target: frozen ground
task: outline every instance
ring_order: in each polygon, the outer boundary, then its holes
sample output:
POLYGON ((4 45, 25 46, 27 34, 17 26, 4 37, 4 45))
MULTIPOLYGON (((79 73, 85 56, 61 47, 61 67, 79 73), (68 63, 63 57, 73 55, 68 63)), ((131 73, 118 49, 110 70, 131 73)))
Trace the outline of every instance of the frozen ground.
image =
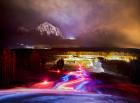
POLYGON ((54 90, 38 89, 33 89, 19 88, 15 88, 17 89, 4 90, 0 91, 0 103, 140 103, 139 101, 131 99, 119 97, 120 96, 116 96, 104 94, 96 94, 88 93, 73 91, 58 91, 54 90))

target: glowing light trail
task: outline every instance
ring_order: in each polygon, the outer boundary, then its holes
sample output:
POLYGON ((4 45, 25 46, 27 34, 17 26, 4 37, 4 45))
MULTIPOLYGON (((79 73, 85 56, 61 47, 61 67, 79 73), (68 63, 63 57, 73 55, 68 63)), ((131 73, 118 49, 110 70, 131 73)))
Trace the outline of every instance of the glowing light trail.
POLYGON ((66 75, 63 77, 62 76, 62 81, 64 82, 61 82, 56 85, 56 89, 61 90, 82 90, 82 87, 86 84, 87 84, 90 79, 89 80, 88 75, 85 70, 84 71, 81 65, 79 65, 78 70, 79 71, 70 72, 66 75), (74 80, 70 80, 70 79, 73 75, 75 78, 74 80))

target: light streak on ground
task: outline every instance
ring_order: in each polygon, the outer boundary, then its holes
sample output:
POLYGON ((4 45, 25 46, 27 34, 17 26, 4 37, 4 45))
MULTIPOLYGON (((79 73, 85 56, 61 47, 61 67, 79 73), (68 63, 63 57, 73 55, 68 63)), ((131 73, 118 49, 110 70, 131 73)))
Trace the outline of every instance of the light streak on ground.
POLYGON ((80 103, 139 103, 139 96, 140 92, 135 86, 127 84, 103 84, 102 81, 101 81, 97 79, 91 79, 85 71, 81 69, 81 71, 75 71, 67 73, 66 75, 61 78, 61 81, 52 81, 54 82, 47 80, 47 79, 39 83, 36 83, 31 86, 32 87, 27 88, 23 87, 11 89, 4 90, 0 90, 0 103, 45 103, 46 101, 50 103, 53 101, 55 103, 80 103), (73 75, 76 78, 72 78, 73 75))
POLYGON ((53 81, 49 82, 51 81, 44 80, 44 81, 37 83, 33 84, 32 87, 33 88, 47 88, 45 89, 49 88, 48 89, 53 87, 54 83, 53 81))
POLYGON ((79 71, 75 71, 67 73, 63 78, 62 76, 62 82, 58 83, 55 88, 59 90, 81 90, 81 92, 83 88, 82 87, 86 84, 87 84, 90 79, 88 76, 88 75, 85 70, 84 71, 81 65, 79 65, 78 70, 79 71), (74 80, 70 80, 71 76, 74 76, 76 78, 74 80))
MULTIPOLYGON (((56 91, 68 91, 72 92, 74 91, 88 93, 102 94, 106 93, 110 95, 118 95, 123 94, 123 96, 133 97, 134 95, 137 97, 140 97, 140 95, 136 95, 134 94, 140 94, 140 88, 135 86, 136 85, 131 85, 127 83, 119 82, 113 83, 115 82, 109 83, 103 80, 105 79, 105 80, 107 79, 106 76, 103 76, 102 80, 99 79, 95 77, 93 78, 84 70, 87 70, 83 68, 82 65, 79 65, 77 69, 77 71, 73 71, 69 72, 64 75, 61 76, 59 80, 53 81, 48 81, 47 79, 41 82, 33 84, 28 88, 41 89, 50 89, 56 91), (122 84, 123 83, 123 86, 122 84)), ((108 77, 109 81, 114 81, 114 79, 113 78, 109 78, 108 77)))
POLYGON ((98 79, 96 78, 92 78, 85 70, 82 66, 83 65, 79 65, 76 71, 69 72, 64 75, 57 81, 49 81, 49 79, 45 79, 42 81, 38 83, 33 84, 29 87, 23 87, 11 89, 4 90, 0 90, 0 103, 40 103, 48 101, 48 102, 55 101, 54 103, 73 103, 71 102, 78 103, 139 103, 139 97, 140 91, 139 87, 137 87, 133 85, 125 83, 123 85, 120 81, 120 83, 112 84, 104 83, 103 80, 98 79))
MULTIPOLYGON (((83 91, 82 89, 84 88, 81 88, 85 86, 84 85, 88 83, 90 80, 89 76, 85 70, 83 69, 81 65, 79 65, 79 68, 78 66, 77 71, 74 71, 66 73, 62 78, 61 76, 61 81, 57 82, 58 81, 49 81, 45 80, 39 83, 36 83, 31 86, 33 88, 47 88, 45 89, 49 88, 58 90, 72 90, 76 91, 74 90, 81 91, 79 90, 83 91)), ((56 73, 60 73, 59 69, 58 71, 57 69, 56 73)))
POLYGON ((81 79, 74 80, 67 82, 60 83, 58 87, 57 86, 58 91, 59 89, 62 90, 75 90, 75 86, 77 86, 77 84, 80 84, 86 81, 87 80, 83 78, 79 78, 81 79))

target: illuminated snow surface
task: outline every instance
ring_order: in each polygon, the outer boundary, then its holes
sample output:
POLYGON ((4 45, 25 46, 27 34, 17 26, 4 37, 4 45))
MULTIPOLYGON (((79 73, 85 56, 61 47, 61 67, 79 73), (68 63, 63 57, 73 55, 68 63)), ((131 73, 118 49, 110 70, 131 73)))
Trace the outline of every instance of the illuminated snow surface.
POLYGON ((131 100, 124 98, 123 98, 116 96, 109 95, 103 94, 94 94, 81 92, 71 91, 58 91, 54 90, 36 89, 28 89, 22 88, 20 89, 15 89, 0 91, 0 103, 140 103, 137 101, 131 100))
POLYGON ((42 82, 33 84, 28 87, 17 88, 4 90, 0 90, 0 103, 140 103, 139 99, 139 95, 140 93, 138 88, 137 87, 130 84, 119 83, 115 84, 107 84, 100 80, 91 78, 90 77, 87 72, 82 69, 81 66, 80 66, 78 71, 76 71, 70 72, 61 77, 62 78, 58 81, 48 81, 46 80, 42 82))

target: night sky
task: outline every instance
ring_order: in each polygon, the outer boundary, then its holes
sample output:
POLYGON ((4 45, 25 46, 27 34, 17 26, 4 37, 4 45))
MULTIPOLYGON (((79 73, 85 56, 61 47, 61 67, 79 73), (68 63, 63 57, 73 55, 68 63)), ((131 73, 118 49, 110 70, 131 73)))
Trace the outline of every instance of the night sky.
MULTIPOLYGON (((0 20, 1 24, 0 28, 1 34, 1 40, 0 42, 2 47, 10 47, 11 45, 16 47, 17 43, 24 43, 28 44, 34 43, 39 44, 42 40, 38 38, 32 33, 26 33, 35 28, 41 23, 48 22, 54 25, 59 28, 65 37, 73 37, 77 39, 74 45, 77 45, 81 47, 110 47, 133 48, 140 48, 140 0, 1 0, 1 15, 0 20), (23 37, 23 33, 18 32, 19 28, 24 28, 26 36, 23 37)), ((55 43, 53 40, 49 41, 46 36, 46 44, 43 45, 48 45, 47 43, 51 44, 55 43)), ((60 42, 61 44, 61 39, 60 42)), ((62 44, 63 46, 63 41, 62 44)))

